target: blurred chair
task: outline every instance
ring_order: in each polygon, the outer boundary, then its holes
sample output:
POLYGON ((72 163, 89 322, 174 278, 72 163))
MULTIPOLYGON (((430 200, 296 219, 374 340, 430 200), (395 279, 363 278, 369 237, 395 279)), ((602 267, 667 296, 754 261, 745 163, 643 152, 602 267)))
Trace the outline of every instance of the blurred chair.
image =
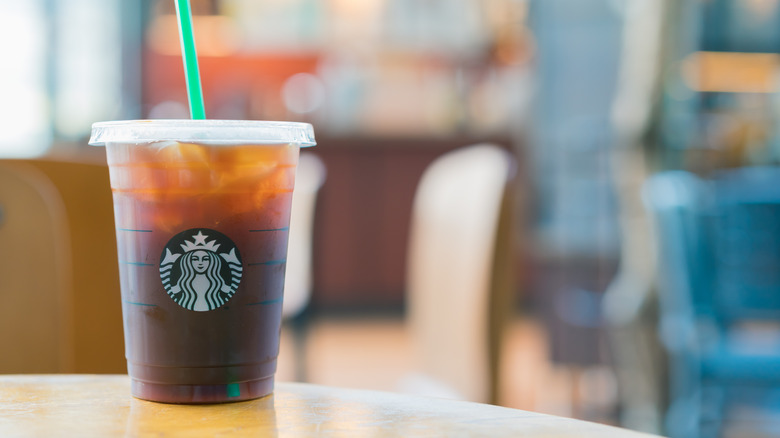
POLYGON ((283 314, 284 319, 293 318, 304 310, 310 301, 312 280, 312 236, 317 196, 320 189, 326 178, 326 168, 321 159, 315 155, 308 153, 302 153, 300 157, 296 175, 295 189, 293 194, 286 274, 284 291, 283 314))
POLYGON ((70 262, 68 258, 70 247, 65 208, 61 197, 52 182, 38 169, 26 163, 0 162, 0 352, 0 373, 48 373, 73 371, 71 313, 70 262))
POLYGON ((689 173, 680 171, 662 173, 651 178, 644 188, 645 202, 653 214, 657 228, 659 271, 658 276, 661 310, 660 335, 669 356, 670 404, 666 420, 669 436, 676 437, 718 436, 733 390, 748 386, 765 389, 780 389, 780 341, 768 341, 763 329, 775 330, 775 338, 780 332, 780 247, 780 168, 752 168, 722 173, 708 183, 689 173), (762 330, 755 330, 756 324, 761 324, 762 330))
POLYGON ((307 307, 311 298, 312 280, 312 240, 316 203, 318 193, 326 177, 326 167, 320 158, 310 153, 301 153, 297 170, 292 203, 291 218, 282 313, 287 326, 291 328, 295 341, 295 375, 297 381, 306 381, 305 367, 306 363, 305 347, 308 318, 307 307))
POLYGON ((113 213, 107 166, 101 165, 43 160, 0 160, 0 208, 3 212, 0 227, 0 349, 0 372, 26 373, 43 372, 126 373, 123 350, 122 323, 113 213))
POLYGON ((496 403, 498 388, 498 367, 501 339, 511 307, 511 257, 513 245, 510 186, 516 167, 513 157, 506 151, 494 145, 481 144, 452 151, 440 157, 426 169, 418 186, 413 205, 408 256, 407 287, 407 308, 408 328, 413 344, 418 367, 415 373, 405 376, 400 383, 402 391, 434 396, 496 403))

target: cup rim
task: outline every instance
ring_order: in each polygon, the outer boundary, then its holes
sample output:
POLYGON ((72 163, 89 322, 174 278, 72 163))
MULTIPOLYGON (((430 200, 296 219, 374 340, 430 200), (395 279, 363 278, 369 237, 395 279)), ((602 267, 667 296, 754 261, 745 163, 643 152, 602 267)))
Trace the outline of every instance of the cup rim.
POLYGON ((182 119, 140 119, 97 122, 93 123, 89 144, 95 146, 104 146, 111 143, 138 144, 165 141, 175 141, 221 145, 250 144, 292 144, 302 147, 315 146, 316 142, 312 125, 308 123, 280 121, 206 119, 202 120, 182 119))

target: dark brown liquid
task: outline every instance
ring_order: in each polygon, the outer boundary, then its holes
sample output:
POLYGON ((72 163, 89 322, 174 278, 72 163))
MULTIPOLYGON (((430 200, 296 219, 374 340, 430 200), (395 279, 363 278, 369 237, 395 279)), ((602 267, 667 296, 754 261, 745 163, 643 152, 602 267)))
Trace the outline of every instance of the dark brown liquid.
MULTIPOLYGON (((231 165, 205 169, 197 162, 192 166, 185 162, 169 166, 143 158, 152 148, 136 153, 142 146, 124 147, 108 146, 114 197, 128 371, 133 381, 133 394, 143 399, 179 403, 202 403, 235 401, 259 397, 271 393, 278 352, 290 208, 297 148, 258 146, 260 157, 276 157, 264 164, 264 172, 256 172, 251 147, 243 147, 250 158, 240 160, 231 156, 231 165), (230 239, 240 252, 243 270, 241 280, 233 295, 221 307, 206 311, 191 310, 178 304, 166 292, 160 274, 160 259, 170 239, 180 232, 194 228, 216 230, 230 239), (158 179, 138 186, 144 171, 158 179), (125 157, 135 160, 126 165, 120 160, 125 157)), ((184 147, 202 148, 207 156, 218 146, 180 145, 184 147)), ((227 152, 219 150, 222 159, 227 152)))

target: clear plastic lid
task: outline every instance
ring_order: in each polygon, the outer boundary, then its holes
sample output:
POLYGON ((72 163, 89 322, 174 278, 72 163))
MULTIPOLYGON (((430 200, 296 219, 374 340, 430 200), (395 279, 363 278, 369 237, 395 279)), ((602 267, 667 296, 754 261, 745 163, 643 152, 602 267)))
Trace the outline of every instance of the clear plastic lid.
POLYGON ((88 144, 98 146, 110 143, 145 143, 161 141, 174 141, 215 144, 293 144, 303 147, 316 145, 313 128, 309 123, 264 121, 218 120, 161 119, 159 120, 137 120, 100 122, 92 124, 92 133, 88 144))

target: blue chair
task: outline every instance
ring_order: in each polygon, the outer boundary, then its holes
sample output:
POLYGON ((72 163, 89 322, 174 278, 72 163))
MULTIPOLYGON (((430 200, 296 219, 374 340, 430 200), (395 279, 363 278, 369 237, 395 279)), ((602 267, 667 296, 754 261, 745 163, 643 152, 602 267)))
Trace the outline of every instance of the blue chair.
POLYGON ((670 437, 718 436, 729 406, 742 389, 749 388, 767 390, 780 389, 780 344, 767 343, 751 327, 757 324, 780 324, 780 168, 746 168, 717 174, 711 181, 705 181, 687 172, 675 171, 658 174, 648 181, 643 190, 644 200, 653 215, 657 230, 659 266, 658 278, 661 308, 660 336, 669 356, 670 402, 666 423, 670 437))

